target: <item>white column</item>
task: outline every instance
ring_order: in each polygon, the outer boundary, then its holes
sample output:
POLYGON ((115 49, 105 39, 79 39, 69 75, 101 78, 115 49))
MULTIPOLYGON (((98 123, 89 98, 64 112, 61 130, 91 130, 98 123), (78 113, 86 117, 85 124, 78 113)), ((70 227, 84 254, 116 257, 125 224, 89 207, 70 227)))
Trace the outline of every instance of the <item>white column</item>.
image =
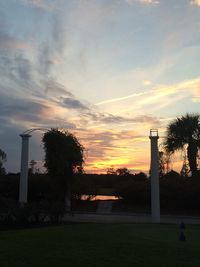
POLYGON ((159 168, 158 148, 158 140, 159 138, 157 129, 151 129, 150 131, 150 135, 149 137, 151 141, 151 165, 150 169, 151 185, 151 211, 152 223, 160 223, 160 202, 159 177, 159 173, 158 166, 159 168))
POLYGON ((26 203, 27 203, 27 199, 28 183, 28 162, 29 144, 29 138, 32 136, 28 134, 21 134, 22 140, 21 157, 21 165, 20 178, 19 195, 19 201, 21 204, 26 203))

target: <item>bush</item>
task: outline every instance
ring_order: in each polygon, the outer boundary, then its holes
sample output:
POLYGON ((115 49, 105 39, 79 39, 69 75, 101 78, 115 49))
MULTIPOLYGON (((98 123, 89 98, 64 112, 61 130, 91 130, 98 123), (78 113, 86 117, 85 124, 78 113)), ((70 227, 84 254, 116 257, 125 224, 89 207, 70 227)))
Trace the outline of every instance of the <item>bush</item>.
POLYGON ((123 199, 124 201, 134 205, 135 206, 148 206, 148 202, 150 201, 149 190, 149 181, 146 176, 145 174, 141 173, 134 175, 129 175, 122 177, 116 181, 115 186, 115 195, 123 199))
POLYGON ((98 188, 94 181, 88 177, 84 175, 76 175, 78 176, 74 176, 72 182, 72 198, 76 200, 80 200, 82 195, 87 195, 90 197, 88 197, 89 199, 97 195, 98 188))
POLYGON ((58 202, 58 201, 56 202, 47 202, 46 210, 51 223, 60 223, 65 214, 65 206, 63 202, 58 202))
POLYGON ((12 200, 1 197, 0 198, 0 224, 4 226, 26 226, 38 224, 44 224, 45 222, 56 223, 60 223, 65 213, 65 210, 64 203, 60 202, 50 202, 44 201, 38 202, 28 203, 22 206, 21 206, 16 202, 12 200))

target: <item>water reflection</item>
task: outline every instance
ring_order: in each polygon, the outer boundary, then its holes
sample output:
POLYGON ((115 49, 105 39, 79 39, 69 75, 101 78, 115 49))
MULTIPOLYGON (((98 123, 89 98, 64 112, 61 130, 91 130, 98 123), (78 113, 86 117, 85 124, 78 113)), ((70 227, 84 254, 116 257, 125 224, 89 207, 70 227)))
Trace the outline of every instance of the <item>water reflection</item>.
POLYGON ((102 200, 106 201, 104 200, 118 200, 119 198, 115 196, 103 195, 89 196, 91 195, 82 195, 81 198, 81 200, 88 200, 93 201, 102 200))

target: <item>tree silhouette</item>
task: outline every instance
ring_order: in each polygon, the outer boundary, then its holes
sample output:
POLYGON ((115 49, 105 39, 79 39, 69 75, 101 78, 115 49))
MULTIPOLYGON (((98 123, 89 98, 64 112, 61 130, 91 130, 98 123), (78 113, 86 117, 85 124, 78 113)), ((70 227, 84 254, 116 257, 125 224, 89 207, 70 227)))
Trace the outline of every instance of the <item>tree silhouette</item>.
POLYGON ((187 156, 191 173, 194 175, 197 173, 197 158, 198 150, 200 147, 200 115, 196 114, 186 114, 186 115, 179 118, 177 118, 170 123, 167 128, 167 136, 164 145, 165 148, 168 153, 173 153, 178 150, 184 150, 185 146, 187 149, 187 156))
POLYGON ((128 169, 124 167, 125 168, 119 168, 116 170, 116 174, 120 176, 124 176, 129 175, 131 174, 129 169, 128 169))
POLYGON ((164 156, 165 156, 163 151, 162 151, 157 152, 159 153, 159 177, 163 177, 165 173, 165 160, 164 156))
POLYGON ((45 133, 42 140, 43 141, 43 145, 45 152, 45 166, 47 169, 48 173, 52 180, 54 185, 54 192, 57 199, 61 200, 65 199, 66 210, 70 210, 71 206, 70 197, 70 182, 72 177, 75 172, 79 171, 82 167, 84 162, 83 155, 84 149, 75 136, 67 131, 61 131, 57 129, 52 129, 45 133))
POLYGON ((4 151, 0 149, 0 175, 6 174, 4 173, 6 172, 4 167, 3 166, 4 161, 5 162, 7 157, 5 152, 4 151))

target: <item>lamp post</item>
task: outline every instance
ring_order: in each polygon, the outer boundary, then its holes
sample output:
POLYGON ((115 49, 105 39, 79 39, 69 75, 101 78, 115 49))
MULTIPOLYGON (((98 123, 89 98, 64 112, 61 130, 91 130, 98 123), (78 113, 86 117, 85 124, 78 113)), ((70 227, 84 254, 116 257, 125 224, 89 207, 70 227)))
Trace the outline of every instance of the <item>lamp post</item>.
POLYGON ((160 223, 160 202, 159 183, 158 159, 158 140, 159 138, 157 129, 151 129, 150 132, 150 136, 149 136, 151 143, 151 163, 150 167, 151 185, 151 212, 152 222, 155 223, 160 223))
POLYGON ((27 203, 27 199, 28 183, 28 162, 29 144, 29 138, 32 136, 28 134, 21 134, 22 140, 21 158, 21 165, 20 178, 19 195, 19 201, 22 205, 23 204, 27 203))

